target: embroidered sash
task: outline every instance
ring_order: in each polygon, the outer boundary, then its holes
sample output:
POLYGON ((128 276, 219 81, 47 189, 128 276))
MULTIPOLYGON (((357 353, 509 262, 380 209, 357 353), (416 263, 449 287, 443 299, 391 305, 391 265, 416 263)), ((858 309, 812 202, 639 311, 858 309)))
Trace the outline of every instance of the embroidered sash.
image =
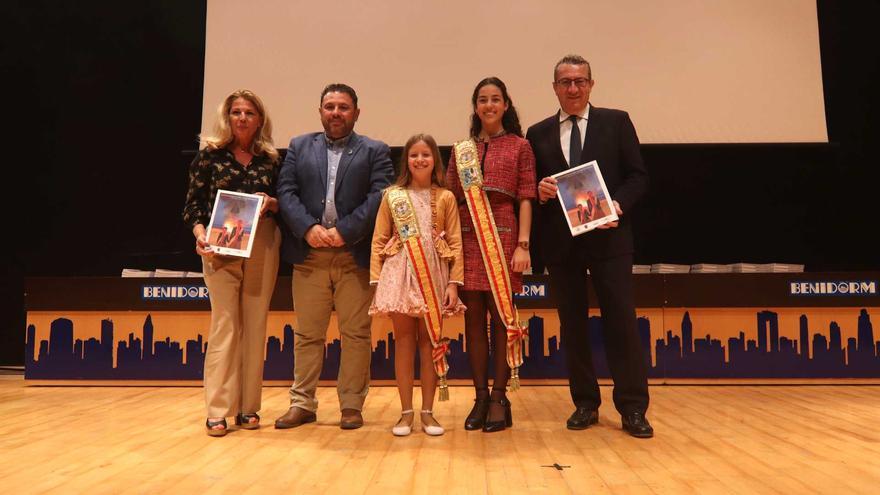
POLYGON ((397 233, 406 252, 408 259, 417 279, 419 288, 427 307, 424 318, 433 349, 432 354, 434 368, 439 378, 439 400, 444 401, 449 399, 447 377, 449 367, 446 357, 449 350, 449 339, 442 336, 442 298, 435 285, 429 266, 414 207, 406 189, 393 185, 386 192, 385 196, 391 211, 397 233))
POLYGON ((470 139, 453 144, 458 173, 467 205, 472 219, 494 301, 500 315, 507 330, 507 345, 506 354, 507 362, 511 369, 511 389, 516 390, 519 386, 519 368, 523 362, 523 347, 527 345, 528 329, 519 319, 518 311, 513 302, 509 271, 507 262, 488 199, 483 188, 483 181, 476 146, 474 140, 470 139))

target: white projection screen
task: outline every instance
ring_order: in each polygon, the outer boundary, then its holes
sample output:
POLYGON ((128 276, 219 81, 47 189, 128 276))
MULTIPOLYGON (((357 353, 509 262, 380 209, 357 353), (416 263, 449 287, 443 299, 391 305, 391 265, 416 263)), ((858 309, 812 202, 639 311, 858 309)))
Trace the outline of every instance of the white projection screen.
POLYGON ((612 2, 601 0, 375 0, 294 1, 286 0, 208 0, 207 9, 206 50, 202 131, 210 131, 218 103, 234 89, 250 88, 263 98, 273 120, 275 145, 285 147, 292 136, 321 129, 318 112, 320 90, 330 82, 344 82, 357 89, 362 114, 355 130, 393 145, 402 145, 413 132, 429 132, 443 145, 467 137, 471 93, 478 80, 494 74, 506 82, 524 129, 559 109, 551 86, 553 65, 565 54, 578 53, 590 61, 596 83, 590 100, 594 105, 629 110, 643 143, 764 143, 827 142, 815 0, 620 0, 612 2))

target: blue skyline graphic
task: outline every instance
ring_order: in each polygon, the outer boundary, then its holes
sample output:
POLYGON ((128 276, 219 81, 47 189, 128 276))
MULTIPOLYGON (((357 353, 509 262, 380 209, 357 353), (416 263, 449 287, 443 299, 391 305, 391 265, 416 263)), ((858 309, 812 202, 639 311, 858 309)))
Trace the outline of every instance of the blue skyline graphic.
MULTIPOLYGON (((760 378, 880 377, 880 341, 876 341, 868 309, 861 309, 857 321, 857 336, 842 342, 840 324, 831 321, 827 334, 818 332, 810 333, 807 314, 800 315, 798 340, 779 335, 778 313, 768 310, 756 312, 755 339, 747 339, 744 331, 727 340, 726 345, 706 332, 705 337, 694 337, 695 331, 688 312, 683 315, 678 336, 670 330, 652 342, 650 321, 643 317, 638 318, 638 330, 650 378, 760 378), (656 362, 651 364, 651 344, 655 348, 656 362)), ((37 349, 35 325, 27 326, 25 376, 29 379, 105 379, 202 380, 205 353, 209 342, 200 334, 182 344, 169 338, 155 342, 152 317, 148 314, 143 324, 142 339, 131 332, 122 340, 116 340, 114 325, 110 319, 101 320, 100 338, 75 339, 74 324, 69 318, 57 318, 51 322, 49 339, 40 341, 37 349), (114 345, 116 350, 116 366, 112 365, 114 345)), ((534 316, 528 320, 529 331, 528 356, 519 374, 525 379, 563 378, 567 376, 564 353, 556 334, 545 339, 544 318, 534 316)), ((267 338, 264 374, 265 380, 292 380, 294 328, 286 323, 281 337, 271 336, 267 338)), ((371 374, 372 379, 390 380, 394 378, 395 341, 391 332, 372 349, 371 374)), ((602 317, 594 316, 589 319, 590 340, 594 366, 599 377, 610 377, 601 334, 602 317)), ((471 372, 463 336, 460 332, 450 343, 450 378, 470 378, 471 372)), ((321 380, 332 380, 336 378, 342 351, 340 339, 334 339, 326 344, 321 380)))

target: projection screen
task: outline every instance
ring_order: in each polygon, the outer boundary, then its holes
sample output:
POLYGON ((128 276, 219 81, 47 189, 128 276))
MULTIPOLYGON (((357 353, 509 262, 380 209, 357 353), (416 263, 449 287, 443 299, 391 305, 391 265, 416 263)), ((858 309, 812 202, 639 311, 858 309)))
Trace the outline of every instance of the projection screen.
POLYGON ((551 86, 554 63, 565 54, 578 53, 591 62, 595 84, 590 103, 629 111, 643 143, 712 143, 827 142, 815 0, 687 0, 653 1, 549 0, 545 2, 517 0, 380 0, 291 1, 283 0, 208 0, 202 132, 210 131, 218 103, 235 88, 250 88, 263 98, 273 119, 275 145, 285 147, 292 136, 321 129, 318 112, 320 90, 330 82, 345 82, 358 90, 361 112, 356 131, 398 146, 415 132, 430 132, 443 145, 467 137, 471 93, 478 80, 493 75, 505 80, 525 128, 559 109, 551 86))

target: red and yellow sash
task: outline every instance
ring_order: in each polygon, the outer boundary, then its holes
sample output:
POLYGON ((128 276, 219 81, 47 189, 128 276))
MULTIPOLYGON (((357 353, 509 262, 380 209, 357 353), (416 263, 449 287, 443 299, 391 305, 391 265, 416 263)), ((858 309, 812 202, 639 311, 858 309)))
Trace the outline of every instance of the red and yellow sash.
POLYGON ((519 319, 518 311, 513 302, 509 271, 507 262, 488 199, 483 188, 483 182, 476 144, 470 139, 453 144, 458 172, 484 263, 495 304, 507 330, 507 362, 512 371, 511 382, 511 390, 519 388, 519 368, 523 362, 523 349, 527 342, 528 336, 528 329, 519 319))
POLYGON ((421 294, 428 308, 424 318, 433 349, 432 353, 434 368, 439 378, 439 400, 444 401, 449 399, 447 382, 448 364, 446 357, 449 349, 449 338, 442 338, 442 297, 438 292, 428 262, 414 207, 406 189, 394 185, 386 191, 385 196, 391 211, 397 233, 406 252, 411 266, 416 276, 421 294))

